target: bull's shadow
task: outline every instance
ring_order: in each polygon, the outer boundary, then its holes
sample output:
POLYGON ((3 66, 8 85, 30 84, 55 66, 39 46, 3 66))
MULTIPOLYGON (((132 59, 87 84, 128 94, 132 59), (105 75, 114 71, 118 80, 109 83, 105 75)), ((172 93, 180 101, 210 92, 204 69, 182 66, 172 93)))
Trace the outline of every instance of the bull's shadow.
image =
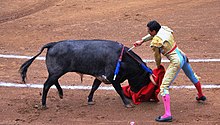
POLYGON ((32 63, 35 59, 38 56, 42 53, 45 48, 47 48, 46 60, 46 64, 48 72, 48 78, 44 84, 42 98, 42 106, 46 108, 46 98, 49 90, 52 85, 55 85, 58 90, 60 98, 63 98, 63 91, 58 81, 61 76, 68 72, 77 72, 77 73, 90 75, 95 77, 90 93, 88 97, 88 104, 94 104, 93 99, 94 92, 96 91, 102 82, 108 84, 112 84, 116 91, 120 96, 123 102, 126 107, 133 107, 132 103, 125 96, 123 92, 122 88, 120 84, 126 80, 128 81, 131 91, 137 92, 145 86, 149 84, 151 80, 150 79, 151 69, 149 69, 139 56, 132 51, 127 52, 129 48, 117 42, 108 40, 66 40, 62 41, 54 42, 44 45, 41 49, 40 52, 29 60, 22 64, 20 68, 20 73, 23 81, 25 84, 26 75, 28 68, 32 63), (148 68, 147 72, 144 68, 148 68))

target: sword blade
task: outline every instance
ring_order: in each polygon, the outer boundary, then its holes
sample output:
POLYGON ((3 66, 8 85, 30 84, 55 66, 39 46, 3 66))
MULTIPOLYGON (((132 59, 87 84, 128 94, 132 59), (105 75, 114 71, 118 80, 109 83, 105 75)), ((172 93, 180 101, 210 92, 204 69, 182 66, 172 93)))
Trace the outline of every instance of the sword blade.
POLYGON ((135 46, 133 46, 130 48, 129 49, 128 51, 132 50, 135 46))

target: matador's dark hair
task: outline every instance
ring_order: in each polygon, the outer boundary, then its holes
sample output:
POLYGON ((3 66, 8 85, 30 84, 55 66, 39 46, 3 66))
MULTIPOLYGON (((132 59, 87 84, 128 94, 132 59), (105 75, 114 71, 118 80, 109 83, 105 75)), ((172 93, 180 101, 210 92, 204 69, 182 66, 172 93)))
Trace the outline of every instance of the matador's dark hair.
POLYGON ((155 20, 151 20, 153 21, 148 22, 147 26, 151 32, 152 31, 155 30, 157 33, 161 27, 161 25, 155 20))

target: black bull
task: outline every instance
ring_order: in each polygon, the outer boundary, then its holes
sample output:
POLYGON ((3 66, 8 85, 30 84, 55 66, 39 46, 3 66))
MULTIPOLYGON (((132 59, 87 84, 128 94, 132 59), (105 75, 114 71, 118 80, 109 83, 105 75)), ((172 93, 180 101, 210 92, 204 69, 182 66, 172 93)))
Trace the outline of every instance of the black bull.
POLYGON ((45 48, 49 49, 48 50, 46 56, 46 64, 49 75, 45 83, 44 84, 42 98, 42 106, 46 108, 46 98, 49 90, 52 85, 55 85, 58 90, 60 98, 64 97, 63 96, 63 90, 59 84, 58 79, 63 75, 68 72, 76 72, 82 74, 87 74, 95 77, 90 93, 88 97, 88 103, 91 104, 93 103, 93 98, 94 92, 98 89, 99 85, 103 82, 107 84, 112 84, 116 91, 120 96, 123 102, 126 107, 132 107, 132 103, 127 99, 123 93, 120 83, 121 83, 127 80, 133 92, 138 92, 141 88, 150 83, 149 73, 147 73, 140 65, 140 61, 146 65, 139 56, 132 51, 127 52, 129 47, 124 47, 123 56, 121 63, 119 72, 115 80, 113 80, 114 73, 118 59, 122 50, 123 45, 117 42, 106 40, 65 40, 63 41, 49 43, 45 45, 41 48, 40 52, 32 58, 24 63, 20 68, 20 73, 23 81, 25 84, 26 75, 28 68, 35 59, 36 57, 40 55, 45 48))

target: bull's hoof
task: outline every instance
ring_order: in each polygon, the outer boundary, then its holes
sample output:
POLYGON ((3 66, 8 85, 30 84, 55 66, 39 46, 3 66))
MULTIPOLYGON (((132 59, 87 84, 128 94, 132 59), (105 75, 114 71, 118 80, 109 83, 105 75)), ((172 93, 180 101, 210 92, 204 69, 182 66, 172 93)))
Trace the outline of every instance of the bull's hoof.
POLYGON ((60 99, 63 99, 63 95, 61 95, 59 94, 60 99))
POLYGON ((43 110, 45 110, 49 108, 45 105, 42 105, 41 108, 43 110))
POLYGON ((128 108, 134 108, 135 107, 134 104, 130 103, 132 104, 126 104, 125 107, 128 108))
POLYGON ((61 100, 62 98, 63 100, 63 92, 59 92, 58 90, 58 94, 61 100))
POLYGON ((94 101, 90 101, 89 103, 88 101, 88 105, 94 105, 96 103, 94 101))

